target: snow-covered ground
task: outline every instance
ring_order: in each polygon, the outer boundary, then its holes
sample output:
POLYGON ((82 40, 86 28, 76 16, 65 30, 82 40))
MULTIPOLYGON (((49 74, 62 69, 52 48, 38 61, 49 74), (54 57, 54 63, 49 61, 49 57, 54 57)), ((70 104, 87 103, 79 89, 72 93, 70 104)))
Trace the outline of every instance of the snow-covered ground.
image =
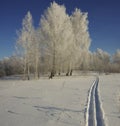
POLYGON ((95 77, 89 76, 84 76, 76 77, 78 76, 74 77, 70 77, 72 78, 67 77, 61 78, 55 78, 52 80, 45 79, 26 81, 14 80, 1 80, 0 83, 0 126, 85 126, 85 111, 88 93, 88 91, 92 84, 95 79, 95 77))
POLYGON ((101 97, 103 109, 104 109, 105 115, 106 120, 105 120, 108 125, 109 126, 120 126, 120 74, 113 74, 109 75, 101 75, 99 78, 100 82, 99 80, 99 89, 101 97))
MULTIPOLYGON (((42 78, 39 80, 24 81, 20 80, 0 80, 0 126, 56 126, 85 126, 85 113, 87 105, 88 96, 88 92, 96 78, 93 76, 74 76, 70 78, 68 77, 55 78, 51 80, 50 80, 46 78, 42 78)), ((105 122, 106 126, 119 126, 120 124, 120 74, 116 74, 104 75, 104 74, 99 76, 99 80, 98 87, 100 100, 102 104, 103 112, 104 110, 105 122)))

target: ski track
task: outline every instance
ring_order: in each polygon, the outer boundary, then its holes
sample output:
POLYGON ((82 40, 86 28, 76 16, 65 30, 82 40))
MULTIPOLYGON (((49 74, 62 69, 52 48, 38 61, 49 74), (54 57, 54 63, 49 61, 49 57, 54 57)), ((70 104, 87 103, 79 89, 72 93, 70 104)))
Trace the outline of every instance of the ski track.
POLYGON ((99 78, 97 76, 96 79, 93 83, 89 91, 88 100, 86 114, 86 126, 106 126, 105 123, 104 115, 104 111, 102 107, 102 105, 99 94, 98 89, 99 78))

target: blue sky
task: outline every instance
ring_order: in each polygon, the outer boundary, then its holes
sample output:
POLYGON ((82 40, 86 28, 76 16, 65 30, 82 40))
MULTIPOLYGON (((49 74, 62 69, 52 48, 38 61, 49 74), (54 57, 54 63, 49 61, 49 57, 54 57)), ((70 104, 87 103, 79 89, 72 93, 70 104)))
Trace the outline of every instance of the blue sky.
MULTIPOLYGON (((84 12, 88 12, 89 28, 90 35, 92 40, 90 50, 94 51, 98 48, 100 48, 112 54, 114 53, 116 49, 120 49, 120 1, 118 0, 98 0, 100 1, 94 0, 54 0, 55 1, 59 4, 63 4, 66 6, 67 12, 67 13, 71 14, 74 10, 75 7, 79 8, 84 12)), ((40 18, 44 11, 50 4, 53 0, 4 0, 0 0, 0 59, 7 56, 11 56, 14 53, 16 40, 17 38, 16 31, 20 29, 21 27, 22 20, 29 10, 32 14, 34 20, 34 24, 36 27, 39 23, 40 18)))

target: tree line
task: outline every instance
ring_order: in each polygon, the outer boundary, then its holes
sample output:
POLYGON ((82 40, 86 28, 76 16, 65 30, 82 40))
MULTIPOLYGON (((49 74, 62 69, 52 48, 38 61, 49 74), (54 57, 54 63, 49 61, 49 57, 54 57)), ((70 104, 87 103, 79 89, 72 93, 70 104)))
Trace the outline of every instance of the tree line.
POLYGON ((88 15, 86 12, 82 12, 81 10, 76 8, 74 12, 70 15, 67 14, 65 6, 59 5, 54 1, 45 11, 43 15, 42 15, 40 19, 39 25, 36 29, 33 24, 33 19, 31 13, 29 12, 26 14, 22 22, 22 28, 18 31, 17 35, 18 35, 16 43, 16 55, 8 58, 3 59, 0 63, 0 76, 6 75, 19 74, 24 74, 24 78, 30 79, 30 75, 33 74, 36 79, 42 74, 49 74, 50 79, 57 74, 65 73, 67 76, 72 75, 72 71, 75 69, 83 70, 87 70, 103 72, 120 72, 120 50, 117 50, 113 56, 110 55, 106 52, 98 48, 97 51, 92 53, 89 49, 91 41, 88 26, 88 15))

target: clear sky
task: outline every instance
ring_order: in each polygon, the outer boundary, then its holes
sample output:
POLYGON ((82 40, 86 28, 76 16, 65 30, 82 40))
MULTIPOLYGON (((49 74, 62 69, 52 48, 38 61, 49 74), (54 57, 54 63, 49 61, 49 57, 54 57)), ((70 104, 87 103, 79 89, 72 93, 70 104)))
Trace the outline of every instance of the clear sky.
MULTIPOLYGON (((63 4, 66 6, 67 12, 67 13, 72 14, 70 13, 74 11, 74 8, 79 8, 84 12, 88 12, 89 28, 90 35, 92 40, 90 50, 94 51, 98 48, 100 48, 112 54, 114 53, 116 49, 120 49, 120 1, 118 0, 54 0, 55 1, 59 4, 63 4)), ((0 0, 0 59, 4 57, 10 56, 14 53, 16 40, 17 36, 15 32, 21 28, 22 20, 28 11, 30 11, 33 17, 34 21, 34 25, 37 26, 39 23, 40 18, 44 11, 50 4, 53 0, 4 0, 0 0)))

